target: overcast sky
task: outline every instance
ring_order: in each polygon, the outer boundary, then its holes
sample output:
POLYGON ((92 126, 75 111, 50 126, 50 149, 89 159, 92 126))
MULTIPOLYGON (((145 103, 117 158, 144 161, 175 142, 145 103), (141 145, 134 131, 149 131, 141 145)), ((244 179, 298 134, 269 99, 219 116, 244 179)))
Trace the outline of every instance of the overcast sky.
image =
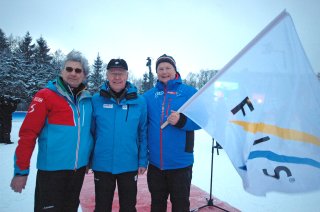
POLYGON ((190 72, 197 72, 201 69, 220 69, 225 65, 268 24, 285 9, 291 15, 304 48, 315 72, 320 72, 320 0, 188 0, 85 0, 0 0, 0 27, 7 36, 11 35, 23 37, 29 30, 34 42, 41 36, 48 42, 48 46, 53 50, 60 49, 66 54, 73 49, 82 51, 92 65, 99 52, 102 60, 106 63, 111 59, 120 57, 127 61, 131 73, 138 77, 148 70, 146 66, 146 58, 151 56, 153 72, 155 68, 155 60, 164 53, 171 55, 175 58, 179 72, 185 77, 190 72))

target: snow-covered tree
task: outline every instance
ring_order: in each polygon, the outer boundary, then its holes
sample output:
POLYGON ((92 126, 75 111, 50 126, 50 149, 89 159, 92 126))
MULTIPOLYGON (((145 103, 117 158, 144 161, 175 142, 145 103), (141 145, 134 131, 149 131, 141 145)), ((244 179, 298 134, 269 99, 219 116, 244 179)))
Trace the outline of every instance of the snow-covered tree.
POLYGON ((23 99, 27 98, 27 86, 24 81, 27 81, 27 77, 21 74, 23 69, 22 62, 22 58, 15 54, 10 54, 10 56, 9 57, 5 56, 4 57, 0 57, 0 80, 1 94, 9 95, 15 97, 19 97, 17 98, 23 99))
POLYGON ((92 73, 91 71, 88 77, 88 89, 92 94, 99 91, 101 85, 103 84, 104 80, 104 73, 103 62, 98 53, 98 55, 95 61, 94 61, 92 73))
POLYGON ((58 76, 62 68, 62 64, 65 57, 65 56, 61 50, 59 49, 57 50, 52 54, 51 55, 51 64, 53 68, 55 71, 55 76, 58 76))
POLYGON ((192 73, 192 72, 187 75, 187 78, 183 82, 194 87, 198 89, 199 89, 205 85, 218 71, 216 70, 200 70, 200 73, 192 73))
MULTIPOLYGON (((21 102, 25 104, 24 110, 28 106, 32 98, 37 91, 45 86, 48 81, 56 77, 57 75, 56 65, 58 60, 53 60, 51 55, 49 55, 49 49, 44 38, 39 38, 36 45, 32 43, 32 39, 28 31, 22 39, 18 37, 16 39, 11 35, 7 41, 9 51, 5 54, 1 54, 0 61, 0 80, 1 94, 4 94, 20 98, 21 102), (52 61, 56 62, 52 63, 52 61)), ((0 31, 0 39, 5 40, 5 36, 0 31)))
POLYGON ((19 47, 19 43, 20 43, 22 39, 19 37, 14 37, 11 33, 11 35, 7 37, 8 42, 9 46, 11 52, 16 52, 19 47))
POLYGON ((32 37, 31 37, 29 32, 28 31, 22 40, 19 44, 18 49, 18 53, 22 54, 25 60, 28 64, 32 63, 32 60, 34 56, 35 46, 35 44, 32 44, 32 37))
POLYGON ((149 71, 149 72, 144 74, 143 77, 141 87, 139 90, 142 94, 147 91, 153 87, 155 82, 155 78, 152 72, 151 67, 151 58, 149 57, 148 56, 146 66, 148 67, 149 71))
POLYGON ((150 89, 149 84, 148 78, 148 74, 146 73, 144 73, 143 76, 141 87, 140 91, 141 93, 142 94, 146 92, 146 91, 150 89))
POLYGON ((50 80, 54 79, 56 76, 57 71, 56 71, 54 66, 51 63, 52 57, 49 53, 50 49, 47 44, 47 43, 43 37, 40 37, 37 41, 34 52, 34 58, 33 69, 35 73, 36 79, 39 82, 34 86, 32 88, 35 92, 40 89, 44 87, 47 83, 50 80))
POLYGON ((139 94, 140 94, 144 93, 142 91, 142 79, 137 79, 134 77, 135 76, 129 73, 128 81, 132 83, 137 89, 139 94))
POLYGON ((49 54, 50 49, 47 44, 47 42, 42 38, 44 37, 40 37, 37 41, 36 40, 37 44, 35 47, 34 56, 37 63, 45 64, 49 64, 52 58, 49 54))
POLYGON ((6 53, 10 50, 8 40, 5 34, 2 30, 1 28, 0 30, 0 53, 3 54, 1 53, 6 53))
POLYGON ((203 87, 217 72, 217 70, 201 70, 199 75, 198 78, 197 88, 199 89, 203 87))
POLYGON ((197 74, 190 72, 184 80, 183 80, 185 84, 192 86, 196 88, 197 88, 197 76, 198 78, 197 74))

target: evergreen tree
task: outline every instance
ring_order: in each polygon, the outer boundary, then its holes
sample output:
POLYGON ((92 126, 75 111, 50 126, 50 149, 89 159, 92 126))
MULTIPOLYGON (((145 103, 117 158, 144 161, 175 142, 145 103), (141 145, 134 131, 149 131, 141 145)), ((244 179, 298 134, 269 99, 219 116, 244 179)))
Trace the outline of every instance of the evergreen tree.
POLYGON ((47 43, 43 37, 41 37, 35 42, 37 42, 34 53, 34 58, 33 69, 35 73, 35 79, 38 83, 34 86, 31 88, 33 89, 32 93, 34 93, 41 89, 46 85, 49 80, 53 80, 56 76, 57 70, 56 72, 55 67, 51 64, 52 57, 49 53, 50 49, 47 44, 47 43))
POLYGON ((9 95, 10 96, 19 98, 22 100, 27 99, 27 85, 25 82, 27 81, 27 77, 21 74, 23 68, 22 64, 23 59, 18 55, 14 54, 10 54, 10 56, 5 55, 7 56, 0 57, 0 80, 1 94, 9 95))
POLYGON ((141 94, 142 94, 149 90, 149 86, 148 75, 149 74, 145 73, 144 72, 141 86, 140 92, 141 90, 141 94))
POLYGON ((194 74, 196 73, 189 73, 187 77, 184 81, 184 83, 185 83, 198 89, 202 88, 218 71, 216 70, 201 70, 200 73, 194 74))
POLYGON ((146 65, 146 67, 147 65, 149 69, 148 80, 148 86, 147 86, 145 91, 149 90, 150 89, 154 86, 154 76, 152 72, 151 65, 151 58, 149 57, 148 56, 147 61, 148 61, 146 65))
POLYGON ((183 80, 185 84, 189 85, 195 88, 197 88, 197 76, 198 78, 197 74, 191 72, 187 75, 186 79, 183 80))
POLYGON ((155 79, 153 74, 150 70, 149 72, 148 78, 149 84, 148 88, 149 86, 148 90, 152 88, 153 88, 154 84, 154 81, 155 79))
POLYGON ((34 57, 35 45, 30 43, 32 43, 32 37, 31 37, 29 32, 27 32, 25 36, 19 44, 18 47, 18 53, 19 53, 23 55, 23 57, 27 63, 28 64, 32 63, 33 57, 34 57))
POLYGON ((197 88, 199 89, 203 87, 217 72, 217 70, 201 70, 199 75, 198 78, 197 88))
MULTIPOLYGON (((23 61, 21 57, 10 50, 14 48, 9 45, 11 44, 5 36, 4 32, 0 29, 0 43, 1 48, 0 55, 0 88, 1 86, 0 93, 2 95, 8 95, 13 97, 22 98, 26 96, 25 87, 25 83, 21 80, 25 77, 21 74, 23 61)), ((13 44, 16 41, 12 41, 13 44)), ((11 40, 13 40, 12 38, 11 36, 11 40)))
POLYGON ((98 53, 98 55, 95 61, 94 62, 93 66, 93 70, 94 71, 90 72, 88 80, 88 90, 92 93, 98 92, 100 90, 100 86, 102 85, 104 80, 103 73, 103 62, 98 53))
POLYGON ((8 40, 5 34, 2 30, 1 28, 0 30, 0 54, 4 53, 8 53, 6 52, 10 51, 8 40))
POLYGON ((129 73, 128 81, 132 83, 137 89, 139 94, 142 94, 142 80, 140 79, 136 79, 133 75, 129 73))
POLYGON ((11 35, 7 37, 8 44, 11 52, 17 52, 17 50, 21 41, 21 38, 19 37, 14 37, 11 33, 11 35))
POLYGON ((34 53, 35 59, 37 63, 45 64, 49 64, 52 58, 49 54, 50 49, 47 44, 47 42, 42 38, 44 37, 40 37, 36 42, 37 42, 34 53))
POLYGON ((38 64, 35 58, 35 44, 32 44, 32 37, 31 37, 29 32, 27 32, 23 39, 19 42, 18 47, 16 54, 22 59, 20 62, 20 66, 23 68, 20 71, 19 75, 21 76, 21 79, 25 86, 25 91, 27 94, 25 100, 28 103, 30 103, 33 96, 39 89, 43 87, 43 82, 46 78, 43 73, 42 68, 42 64, 38 64))
POLYGON ((63 67, 61 66, 64 64, 62 64, 65 57, 65 56, 61 50, 59 49, 57 50, 52 54, 51 53, 51 58, 52 58, 50 63, 51 63, 52 66, 55 71, 55 76, 58 76, 60 72, 63 67))

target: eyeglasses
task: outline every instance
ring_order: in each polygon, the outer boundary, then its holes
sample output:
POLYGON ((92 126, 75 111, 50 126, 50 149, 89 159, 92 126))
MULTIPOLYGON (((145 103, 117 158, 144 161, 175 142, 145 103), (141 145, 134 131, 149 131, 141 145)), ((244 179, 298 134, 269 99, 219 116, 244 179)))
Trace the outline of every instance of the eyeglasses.
POLYGON ((114 78, 118 76, 119 77, 123 77, 128 73, 126 72, 112 72, 108 71, 107 73, 112 77, 114 77, 114 78))
POLYGON ((70 73, 74 71, 73 70, 77 73, 79 74, 82 73, 82 69, 78 68, 75 68, 75 69, 71 67, 66 67, 65 70, 70 73))

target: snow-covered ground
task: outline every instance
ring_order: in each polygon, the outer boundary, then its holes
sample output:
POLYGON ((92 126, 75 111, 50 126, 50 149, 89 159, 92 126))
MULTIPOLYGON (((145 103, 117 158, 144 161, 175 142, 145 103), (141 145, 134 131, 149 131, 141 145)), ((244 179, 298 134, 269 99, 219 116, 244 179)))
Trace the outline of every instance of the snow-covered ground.
MULTIPOLYGON (((264 197, 259 197, 246 193, 243 189, 241 179, 236 172, 228 158, 223 150, 219 150, 218 156, 215 149, 214 155, 213 172, 213 178, 212 195, 243 211, 257 212, 262 211, 270 211, 274 212, 279 211, 302 212, 306 211, 311 212, 316 211, 320 212, 320 191, 316 192, 299 194, 289 194, 271 193, 264 197)), ((22 211, 29 212, 33 211, 33 205, 36 169, 35 166, 37 148, 34 152, 31 163, 31 169, 26 188, 21 194, 13 192, 9 186, 13 172, 13 155, 17 144, 18 136, 18 132, 22 122, 22 118, 14 118, 13 123, 13 127, 11 137, 15 144, 9 145, 0 144, 0 212, 18 212, 22 211)), ((212 140, 208 134, 202 130, 196 132, 195 153, 195 162, 193 170, 193 178, 192 183, 209 193, 210 189, 211 158, 212 140)))

